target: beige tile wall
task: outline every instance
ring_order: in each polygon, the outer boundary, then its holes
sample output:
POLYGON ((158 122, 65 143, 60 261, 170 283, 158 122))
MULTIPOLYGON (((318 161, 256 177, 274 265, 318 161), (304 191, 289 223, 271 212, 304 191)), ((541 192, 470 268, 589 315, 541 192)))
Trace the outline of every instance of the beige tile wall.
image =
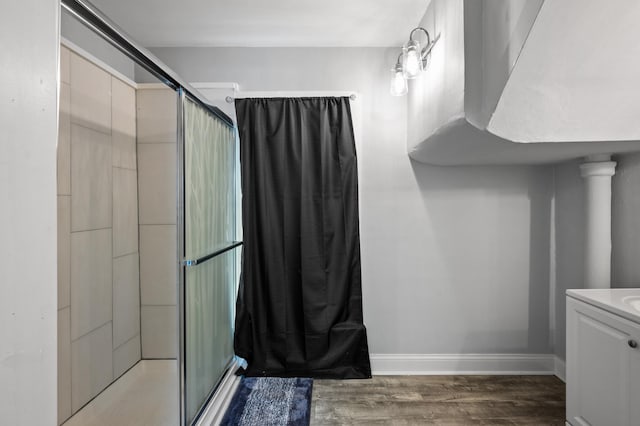
POLYGON ((71 392, 72 412, 77 411, 105 388, 113 381, 112 328, 111 322, 107 323, 71 343, 71 392))
POLYGON ((58 422, 63 422, 139 360, 141 356, 139 256, 138 249, 138 190, 136 140, 136 90, 94 64, 66 48, 61 47, 61 83, 58 163, 58 422))
POLYGON ((71 156, 70 151, 71 126, 70 113, 70 51, 63 47, 60 52, 61 79, 60 96, 57 159, 57 181, 58 207, 57 211, 58 268, 58 357, 57 361, 58 369, 58 423, 62 422, 71 415, 71 378, 70 299, 70 250, 71 230, 70 225, 71 215, 70 208, 71 198, 70 175, 71 170, 70 163, 71 156))
POLYGON ((177 110, 177 95, 171 89, 146 88, 142 86, 137 91, 138 190, 139 195, 140 260, 142 358, 152 358, 176 358, 178 346, 177 337, 177 240, 176 230, 177 204, 176 170, 177 162, 177 110))
POLYGON ((58 423, 61 423, 71 415, 71 349, 70 326, 70 306, 58 310, 58 361, 58 423))
MULTIPOLYGON (((112 266, 113 260, 111 252, 112 232, 111 228, 74 232, 71 232, 71 337, 73 341, 112 320, 112 266)), ((72 217, 74 212, 72 207, 72 217)))

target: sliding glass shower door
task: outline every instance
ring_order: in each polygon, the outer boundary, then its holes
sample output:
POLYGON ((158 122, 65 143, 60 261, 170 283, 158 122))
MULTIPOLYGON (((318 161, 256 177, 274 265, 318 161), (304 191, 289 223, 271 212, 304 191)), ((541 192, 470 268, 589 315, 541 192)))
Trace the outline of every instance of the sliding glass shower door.
POLYGON ((222 378, 233 359, 233 311, 238 279, 237 260, 240 245, 237 234, 237 142, 235 130, 204 106, 182 93, 181 99, 183 146, 181 150, 183 173, 182 191, 183 205, 182 229, 183 233, 181 288, 182 324, 181 360, 182 382, 182 410, 184 423, 188 425, 194 421, 222 378))

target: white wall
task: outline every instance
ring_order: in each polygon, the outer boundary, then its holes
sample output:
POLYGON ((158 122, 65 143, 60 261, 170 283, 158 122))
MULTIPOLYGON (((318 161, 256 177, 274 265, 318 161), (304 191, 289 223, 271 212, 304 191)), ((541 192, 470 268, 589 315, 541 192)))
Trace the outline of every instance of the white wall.
MULTIPOLYGON (((413 80, 409 80, 408 107, 408 148, 409 152, 451 121, 465 117, 465 59, 463 5, 463 0, 432 0, 420 23, 430 34, 432 38, 441 37, 430 53, 427 71, 413 80)), ((416 32, 416 36, 422 43, 424 35, 416 32)))
POLYGON ((565 344, 566 326, 566 306, 565 293, 567 289, 584 288, 584 254, 583 250, 585 225, 584 204, 584 183, 580 173, 579 166, 580 162, 576 160, 556 165, 554 169, 554 203, 555 237, 552 243, 555 247, 555 262, 556 266, 555 275, 555 354, 565 360, 566 348, 565 344))
POLYGON ((640 108, 639 90, 637 77, 640 72, 640 45, 637 41, 637 23, 640 18, 640 3, 627 0, 609 0, 605 8, 600 1, 568 0, 546 0, 540 9, 517 63, 513 69, 488 126, 489 131, 503 138, 519 142, 565 142, 640 141, 640 127, 637 123, 637 112, 640 108), (596 28, 598 36, 584 37, 596 28))
MULTIPOLYGON (((584 180, 580 175, 579 165, 581 161, 576 160, 556 165, 554 169, 555 233, 555 261, 556 265, 555 278, 556 285, 555 298, 555 353, 564 360, 566 351, 565 344, 566 321, 565 300, 566 289, 584 288, 584 255, 583 251, 585 222, 584 199, 584 180)), ((612 288, 634 287, 640 287, 640 267, 638 261, 640 257, 640 174, 640 153, 615 157, 618 164, 612 183, 612 288)))
POLYGON ((0 425, 54 425, 56 421, 56 323, 57 319, 56 252, 56 176, 58 37, 59 4, 57 0, 12 0, 4 3, 0 26, 0 39, 2 43, 2 56, 0 98, 0 126, 3 130, 0 139, 0 425))
POLYGON ((389 70, 396 60, 398 48, 155 48, 154 53, 189 81, 236 81, 242 90, 325 90, 358 92, 362 103, 363 149, 359 152, 364 309, 372 353, 415 354, 446 353, 548 353, 551 349, 549 341, 549 249, 550 204, 552 185, 550 169, 541 167, 447 168, 426 166, 412 161, 407 157, 406 99, 389 96, 389 70))
POLYGON ((468 120, 478 128, 485 129, 496 107, 506 83, 544 0, 464 0, 465 59, 465 111, 468 120))
POLYGON ((616 173, 613 178, 612 201, 612 287, 640 287, 640 157, 639 153, 616 157, 618 163, 616 173))

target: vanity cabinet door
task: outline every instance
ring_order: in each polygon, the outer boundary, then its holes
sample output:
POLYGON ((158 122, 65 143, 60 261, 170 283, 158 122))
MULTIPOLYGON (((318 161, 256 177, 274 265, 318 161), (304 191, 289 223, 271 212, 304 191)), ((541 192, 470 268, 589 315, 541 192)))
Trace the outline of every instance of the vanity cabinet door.
POLYGON ((640 424, 640 326, 634 330, 632 338, 637 344, 636 348, 631 353, 630 358, 630 375, 629 373, 630 389, 629 393, 630 399, 630 421, 636 425, 640 424))
POLYGON ((603 310, 571 298, 567 298, 567 420, 574 426, 584 425, 601 426, 633 426, 639 424, 640 388, 637 383, 640 378, 640 349, 631 347, 638 341, 638 325, 603 310))

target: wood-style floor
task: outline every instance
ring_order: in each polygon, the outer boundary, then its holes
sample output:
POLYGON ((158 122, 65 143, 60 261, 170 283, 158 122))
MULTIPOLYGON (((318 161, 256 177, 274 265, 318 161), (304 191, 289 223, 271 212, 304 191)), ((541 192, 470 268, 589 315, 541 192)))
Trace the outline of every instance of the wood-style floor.
POLYGON ((340 425, 542 425, 565 425, 565 384, 555 376, 479 376, 458 375, 454 376, 377 376, 370 380, 314 380, 311 413, 311 426, 340 425))

